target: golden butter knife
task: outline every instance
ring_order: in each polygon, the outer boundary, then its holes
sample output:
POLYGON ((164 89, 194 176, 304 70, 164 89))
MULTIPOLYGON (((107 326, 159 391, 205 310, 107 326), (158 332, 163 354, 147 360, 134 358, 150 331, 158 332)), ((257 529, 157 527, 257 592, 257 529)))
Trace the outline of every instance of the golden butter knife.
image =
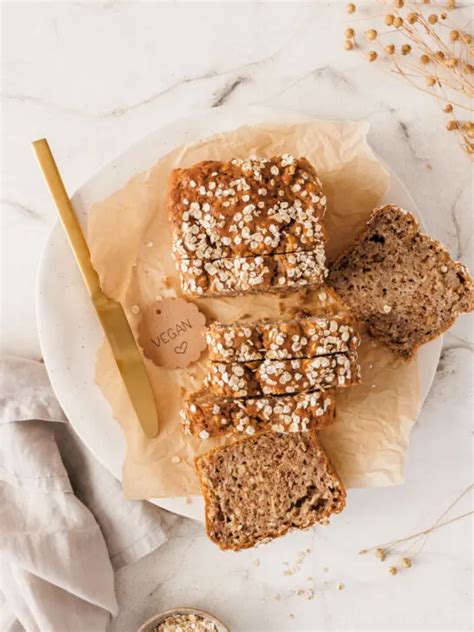
POLYGON ((61 221, 99 318, 110 345, 118 367, 133 406, 146 436, 152 438, 158 434, 158 417, 151 385, 141 355, 122 306, 119 302, 109 298, 102 291, 98 275, 91 263, 89 249, 82 233, 53 156, 45 138, 32 142, 35 153, 51 194, 58 209, 61 221))

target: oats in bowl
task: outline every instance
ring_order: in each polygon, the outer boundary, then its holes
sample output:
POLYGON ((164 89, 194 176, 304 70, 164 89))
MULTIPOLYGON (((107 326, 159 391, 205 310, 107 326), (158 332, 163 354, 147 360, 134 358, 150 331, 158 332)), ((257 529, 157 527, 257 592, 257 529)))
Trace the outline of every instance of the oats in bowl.
POLYGON ((143 624, 140 628, 138 632, 230 632, 229 628, 211 614, 201 610, 193 608, 174 608, 156 615, 143 624))
POLYGON ((169 616, 157 626, 154 628, 154 632, 218 632, 218 629, 212 621, 199 615, 193 614, 176 614, 169 616))

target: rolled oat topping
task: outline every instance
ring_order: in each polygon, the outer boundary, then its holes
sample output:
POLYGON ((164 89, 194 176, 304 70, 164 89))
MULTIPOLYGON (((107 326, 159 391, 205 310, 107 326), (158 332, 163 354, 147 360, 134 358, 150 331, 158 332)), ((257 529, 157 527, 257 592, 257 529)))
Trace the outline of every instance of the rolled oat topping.
POLYGON ((171 178, 169 199, 170 215, 173 226, 173 250, 177 259, 197 259, 212 260, 235 256, 244 257, 267 254, 286 253, 312 249, 321 242, 321 220, 326 210, 326 198, 323 193, 321 183, 312 165, 304 158, 297 159, 288 154, 267 159, 254 157, 245 160, 235 159, 228 162, 204 161, 188 169, 179 169, 174 171, 171 178))
POLYGON ((250 434, 259 431, 269 430, 282 433, 300 432, 321 429, 334 421, 335 411, 334 393, 327 392, 310 392, 287 396, 268 396, 259 398, 239 399, 209 396, 204 392, 195 393, 183 402, 181 416, 186 434, 201 437, 201 432, 207 432, 211 437, 243 433, 250 434))
POLYGON ((268 255, 252 257, 239 257, 209 261, 198 259, 184 259, 177 262, 183 293, 195 296, 220 296, 261 292, 277 292, 309 286, 322 284, 327 274, 324 245, 321 243, 319 248, 312 251, 305 251, 282 255, 268 255))
POLYGON ((341 353, 313 358, 286 360, 268 360, 248 362, 210 363, 205 384, 211 394, 222 397, 252 397, 262 395, 278 395, 300 393, 310 390, 329 390, 335 388, 342 388, 352 385, 360 380, 360 369, 355 351, 346 354, 341 353))
POLYGON ((226 324, 216 322, 210 325, 206 332, 206 338, 210 361, 247 361, 269 359, 294 359, 324 355, 354 350, 360 345, 360 338, 347 315, 336 315, 330 318, 308 317, 285 321, 278 321, 226 324))

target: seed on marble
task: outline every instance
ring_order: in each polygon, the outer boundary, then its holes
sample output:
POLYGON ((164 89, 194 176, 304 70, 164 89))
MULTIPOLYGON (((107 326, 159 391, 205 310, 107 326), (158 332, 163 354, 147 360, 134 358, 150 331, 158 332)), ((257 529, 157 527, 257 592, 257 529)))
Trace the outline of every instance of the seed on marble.
POLYGON ((386 557, 386 553, 385 549, 381 548, 377 548, 375 553, 376 557, 382 561, 384 561, 386 557))

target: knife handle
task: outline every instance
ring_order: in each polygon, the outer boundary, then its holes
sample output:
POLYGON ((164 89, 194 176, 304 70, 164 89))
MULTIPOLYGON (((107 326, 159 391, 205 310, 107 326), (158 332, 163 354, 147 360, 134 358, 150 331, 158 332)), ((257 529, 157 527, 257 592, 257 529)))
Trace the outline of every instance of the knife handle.
POLYGON ((103 295, 98 275, 92 265, 89 250, 64 185, 48 143, 46 139, 41 139, 33 142, 33 148, 51 194, 55 202, 63 226, 90 295, 93 299, 103 295))

